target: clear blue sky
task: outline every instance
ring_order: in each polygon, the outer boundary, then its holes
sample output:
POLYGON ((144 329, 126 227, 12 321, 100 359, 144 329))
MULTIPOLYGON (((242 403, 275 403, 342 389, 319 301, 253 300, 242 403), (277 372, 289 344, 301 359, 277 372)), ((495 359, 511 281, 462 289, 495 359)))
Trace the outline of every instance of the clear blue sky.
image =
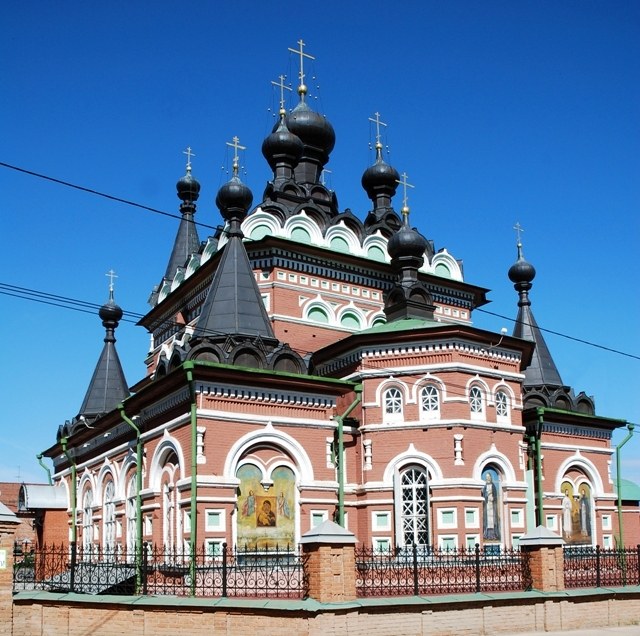
MULTIPOLYGON (((522 223, 525 254, 538 271, 530 298, 540 326, 638 356, 640 352, 638 274, 640 183, 640 3, 619 1, 353 2, 280 3, 252 2, 167 2, 51 3, 25 0, 4 5, 0 31, 0 161, 177 214, 176 181, 185 171, 184 147, 194 148, 193 172, 203 185, 196 220, 214 226, 221 222, 214 200, 227 163, 225 142, 237 134, 246 149, 244 178, 258 202, 270 173, 259 147, 272 126, 278 98, 270 82, 284 72, 295 83, 295 61, 287 50, 303 37, 316 61, 309 67, 314 106, 329 117, 338 135, 328 183, 337 193, 340 206, 364 218, 370 206, 359 179, 372 158, 369 117, 378 110, 386 124, 391 164, 409 175, 412 221, 426 236, 464 262, 465 280, 491 289, 489 311, 515 318, 517 296, 505 274, 516 257, 514 223, 522 223)), ((149 294, 165 272, 177 221, 0 167, 0 282, 100 304, 107 300, 107 270, 117 270, 116 300, 126 311, 143 314, 149 294)), ((0 294, 3 333, 1 374, 0 479, 42 480, 35 454, 54 443, 57 427, 78 412, 103 343, 104 330, 98 317, 0 294)), ((548 334, 547 340, 565 383, 595 396, 598 414, 638 422, 639 360, 548 334)), ((123 321, 117 331, 117 347, 130 385, 142 377, 149 338, 143 329, 123 321)), ((640 481, 640 432, 624 449, 623 476, 640 481)), ((477 312, 474 324, 487 329, 513 328, 512 321, 477 312)))

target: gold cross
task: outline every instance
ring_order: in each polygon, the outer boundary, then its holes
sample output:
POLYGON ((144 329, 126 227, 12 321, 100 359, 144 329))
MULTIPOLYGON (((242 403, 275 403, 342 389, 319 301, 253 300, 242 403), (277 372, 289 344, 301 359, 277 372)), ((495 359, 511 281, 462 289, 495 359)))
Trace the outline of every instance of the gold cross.
POLYGON ((271 84, 280 88, 280 108, 279 113, 281 117, 287 113, 284 106, 285 99, 284 101, 284 90, 292 91, 291 87, 285 85, 284 80, 285 82, 286 76, 284 75, 279 75, 280 82, 271 81, 271 84))
POLYGON ((517 242, 520 246, 521 242, 521 233, 525 231, 524 230, 519 223, 518 221, 512 229, 516 230, 517 236, 517 242))
POLYGON ((303 51, 305 44, 301 38, 297 43, 299 45, 299 49, 293 49, 289 47, 288 50, 300 56, 300 66, 299 77, 300 83, 299 88, 299 92, 306 92, 306 87, 304 84, 304 80, 305 76, 304 71, 304 59, 305 57, 311 60, 315 60, 315 57, 308 54, 303 51))
POLYGON ((182 153, 187 155, 187 170, 190 171, 191 169, 191 157, 196 157, 195 153, 193 153, 191 148, 187 147, 185 151, 182 153))
POLYGON ((395 181, 403 186, 403 202, 402 213, 406 222, 408 219, 409 209, 408 204, 407 187, 414 188, 415 186, 407 182, 408 176, 405 171, 401 176, 403 178, 395 181))
POLYGON ((114 279, 118 277, 112 268, 109 272, 104 275, 110 278, 109 290, 110 294, 113 294, 114 288, 114 279))
POLYGON ((233 163, 232 167, 234 176, 237 176, 239 167, 239 159, 238 150, 246 150, 246 147, 239 144, 239 137, 235 135, 232 139, 232 142, 226 142, 227 146, 234 148, 234 154, 233 163))
POLYGON ((388 125, 380 120, 380 115, 377 111, 375 114, 375 119, 370 117, 368 120, 376 124, 376 146, 375 144, 376 149, 382 149, 380 126, 386 127, 388 125))

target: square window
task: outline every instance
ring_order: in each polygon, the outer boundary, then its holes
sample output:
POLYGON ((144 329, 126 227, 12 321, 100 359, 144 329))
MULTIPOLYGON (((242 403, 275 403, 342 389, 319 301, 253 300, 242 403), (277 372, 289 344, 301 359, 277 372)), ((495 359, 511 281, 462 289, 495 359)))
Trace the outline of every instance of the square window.
POLYGON ((286 278, 286 276, 284 272, 279 271, 278 270, 277 275, 278 280, 285 280, 286 278))
POLYGON ((340 285, 336 283, 332 283, 331 287, 333 291, 339 291, 340 285))
POLYGON ((380 296, 379 292, 374 291, 373 293, 372 291, 372 298, 375 300, 379 300, 380 296))
POLYGON ((316 287, 320 286, 319 285, 319 280, 315 278, 312 278, 311 281, 311 286, 316 287))
POLYGON ((457 513, 456 509, 438 509, 438 528, 457 528, 457 513))
POLYGON ((468 315, 466 311, 462 311, 461 313, 461 317, 465 319, 469 316, 468 315))
POLYGON ((511 509, 511 527, 524 527, 524 513, 523 509, 511 509))
POLYGON ((207 539, 205 542, 205 547, 206 553, 205 555, 207 560, 217 560, 221 558, 223 554, 224 546, 223 548, 224 539, 207 539))
POLYGON ((438 545, 440 549, 447 550, 452 550, 456 549, 458 545, 458 541, 457 536, 438 536, 438 545))
POLYGON ((478 519, 479 519, 478 510, 477 508, 465 508, 465 526, 469 528, 478 528, 479 524, 478 519))
POLYGON ((519 548, 520 544, 520 539, 521 535, 512 535, 512 547, 515 548, 519 548))
POLYGON ((390 552, 391 548, 391 542, 389 538, 373 538, 373 547, 375 552, 384 553, 390 552))
POLYGON ((368 298, 370 294, 369 290, 362 289, 362 296, 366 298, 368 298))
POLYGON ((321 524, 328 519, 328 511, 325 510, 321 511, 311 511, 310 516, 310 527, 313 528, 321 524))
POLYGON ((557 515, 546 515, 546 527, 550 530, 557 530, 558 525, 557 522, 557 515))
POLYGON ((308 280, 307 276, 300 276, 300 283, 303 284, 308 284, 308 280))
POLYGON ((206 509, 205 512, 205 530, 208 531, 224 530, 225 526, 224 510, 220 509, 206 509))
POLYGON ((612 519, 611 515, 607 514, 602 516, 602 529, 605 530, 611 530, 612 528, 612 519))
POLYGON ((610 535, 603 535, 603 548, 607 549, 611 549, 613 547, 612 536, 610 535))
POLYGON ((351 293, 354 295, 358 296, 360 295, 360 291, 359 288, 353 287, 351 289, 351 293))
POLYGON ((473 550, 475 551, 476 544, 479 544, 479 536, 477 535, 466 535, 465 538, 465 546, 467 550, 473 550))
POLYGON ((294 274, 289 274, 288 278, 290 282, 296 282, 297 280, 297 276, 294 274))
POLYGON ((391 516, 389 511, 382 512, 376 511, 372 513, 372 527, 374 531, 379 530, 391 530, 391 521, 390 523, 391 516))
POLYGON ((342 285, 342 293, 349 293, 349 286, 347 285, 342 285))
POLYGON ((325 280, 321 281, 321 287, 324 289, 329 289, 329 285, 328 281, 323 281, 325 280))

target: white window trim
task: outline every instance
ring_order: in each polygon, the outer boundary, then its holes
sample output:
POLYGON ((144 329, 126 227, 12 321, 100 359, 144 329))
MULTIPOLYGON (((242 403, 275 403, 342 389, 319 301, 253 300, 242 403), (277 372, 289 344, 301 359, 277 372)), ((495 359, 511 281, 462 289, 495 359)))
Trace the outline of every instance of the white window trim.
POLYGON ((205 510, 205 531, 216 531, 225 530, 226 524, 226 511, 223 509, 215 509, 209 508, 205 510), (219 524, 209 524, 209 513, 219 514, 219 524))
POLYGON ((479 519, 479 508, 464 508, 465 522, 465 528, 480 528, 479 519), (467 517, 468 513, 473 513, 473 521, 469 522, 467 521, 467 517))
POLYGON ((313 528, 328 520, 328 510, 310 510, 309 515, 309 520, 310 528, 313 528), (321 517, 321 521, 314 523, 314 517, 321 517))
POLYGON ((441 549, 447 549, 447 546, 443 545, 447 542, 452 541, 453 545, 448 547, 452 549, 458 549, 458 535, 438 535, 438 547, 441 549))
POLYGON ((391 531, 391 511, 372 511, 371 516, 372 532, 381 531, 391 531), (378 523, 378 520, 384 520, 385 522, 381 524, 378 523))
POLYGON ((458 517, 456 508, 438 508, 437 511, 437 525, 438 529, 457 529, 458 525, 458 517), (453 522, 446 522, 444 519, 445 514, 450 515, 448 514, 453 514, 453 522))

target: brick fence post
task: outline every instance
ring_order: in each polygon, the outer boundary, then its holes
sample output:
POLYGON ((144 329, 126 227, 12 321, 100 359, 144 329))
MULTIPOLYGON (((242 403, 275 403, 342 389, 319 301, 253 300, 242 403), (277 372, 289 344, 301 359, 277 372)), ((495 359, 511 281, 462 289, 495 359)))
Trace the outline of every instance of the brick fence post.
POLYGON ((532 588, 539 591, 548 592, 555 592, 564 590, 564 561, 563 546, 565 542, 561 537, 542 526, 538 526, 530 533, 523 535, 520 539, 520 548, 524 555, 528 554, 532 588))
POLYGON ((326 521, 307 532, 302 536, 301 541, 303 552, 305 577, 308 587, 308 596, 318 601, 327 603, 351 601, 356 599, 355 543, 356 539, 354 535, 332 521, 326 521))
POLYGON ((4 504, 0 503, 0 636, 10 636, 13 631, 13 585, 14 541, 15 533, 20 523, 16 515, 7 508, 4 504))

